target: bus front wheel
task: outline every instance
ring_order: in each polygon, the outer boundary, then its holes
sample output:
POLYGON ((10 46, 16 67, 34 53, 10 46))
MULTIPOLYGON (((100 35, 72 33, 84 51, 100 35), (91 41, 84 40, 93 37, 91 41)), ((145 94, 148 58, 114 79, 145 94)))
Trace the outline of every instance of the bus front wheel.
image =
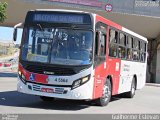
POLYGON ((102 97, 100 97, 100 98, 96 100, 97 105, 101 106, 105 106, 110 102, 111 98, 112 91, 111 88, 111 83, 109 79, 107 79, 103 87, 103 90, 102 97))

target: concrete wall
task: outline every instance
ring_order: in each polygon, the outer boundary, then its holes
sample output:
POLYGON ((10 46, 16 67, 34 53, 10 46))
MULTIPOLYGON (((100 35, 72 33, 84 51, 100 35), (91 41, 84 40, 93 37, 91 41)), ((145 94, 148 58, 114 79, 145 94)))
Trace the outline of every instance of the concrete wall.
MULTIPOLYGON (((150 0, 151 1, 153 2, 151 3, 150 4, 149 0, 119 0, 95 0, 91 2, 97 1, 97 5, 98 3, 102 3, 102 7, 92 7, 88 5, 89 6, 82 5, 72 4, 66 4, 67 2, 66 3, 54 2, 50 2, 47 0, 21 0, 21 1, 37 3, 47 4, 54 5, 63 5, 67 7, 73 7, 86 9, 99 10, 103 10, 105 9, 105 5, 108 4, 112 4, 113 8, 113 12, 125 13, 130 14, 146 15, 149 16, 157 16, 155 17, 159 16, 160 18, 160 2, 159 2, 160 0, 154 1, 150 0)), ((86 4, 89 1, 91 0, 86 0, 86 4)), ((70 0, 68 0, 68 3, 69 3, 70 0)), ((58 1, 62 1, 64 0, 60 0, 58 1)))
POLYGON ((154 39, 148 39, 148 49, 147 49, 149 57, 148 55, 148 62, 147 66, 148 64, 147 69, 147 82, 149 83, 152 82, 150 83, 155 83, 156 79, 155 81, 156 77, 156 71, 157 57, 157 52, 156 54, 155 50, 157 43, 158 42, 154 39))
MULTIPOLYGON (((153 16, 160 17, 160 0, 155 1, 149 0, 151 1, 147 0, 108 0, 108 2, 112 4, 113 6, 113 11, 116 12, 121 12, 131 14, 145 15, 149 16, 153 16)), ((107 3, 107 0, 105 0, 106 1, 107 3)))

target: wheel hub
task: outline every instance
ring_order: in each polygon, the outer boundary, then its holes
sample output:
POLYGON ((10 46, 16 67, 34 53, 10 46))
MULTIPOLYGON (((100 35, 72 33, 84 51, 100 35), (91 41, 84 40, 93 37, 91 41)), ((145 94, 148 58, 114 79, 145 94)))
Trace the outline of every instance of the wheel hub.
POLYGON ((103 98, 106 102, 108 100, 111 94, 111 92, 108 85, 105 85, 103 89, 103 98))

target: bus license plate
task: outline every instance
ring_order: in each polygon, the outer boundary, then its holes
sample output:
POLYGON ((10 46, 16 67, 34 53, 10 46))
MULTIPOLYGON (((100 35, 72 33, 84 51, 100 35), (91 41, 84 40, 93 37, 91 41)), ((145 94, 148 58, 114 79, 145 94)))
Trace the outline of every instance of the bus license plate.
POLYGON ((54 89, 50 88, 41 88, 41 92, 52 93, 54 92, 54 89))

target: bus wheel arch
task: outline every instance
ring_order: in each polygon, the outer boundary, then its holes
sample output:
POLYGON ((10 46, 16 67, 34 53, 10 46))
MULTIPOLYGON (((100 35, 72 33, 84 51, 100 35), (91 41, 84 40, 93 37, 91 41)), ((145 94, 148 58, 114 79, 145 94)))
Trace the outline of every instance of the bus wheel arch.
POLYGON ((133 98, 134 97, 137 86, 137 76, 135 74, 132 79, 130 91, 126 93, 124 93, 127 98, 133 98))
POLYGON ((108 75, 106 79, 107 80, 109 80, 111 84, 111 93, 113 90, 113 81, 111 80, 113 80, 111 76, 112 75, 108 75))

